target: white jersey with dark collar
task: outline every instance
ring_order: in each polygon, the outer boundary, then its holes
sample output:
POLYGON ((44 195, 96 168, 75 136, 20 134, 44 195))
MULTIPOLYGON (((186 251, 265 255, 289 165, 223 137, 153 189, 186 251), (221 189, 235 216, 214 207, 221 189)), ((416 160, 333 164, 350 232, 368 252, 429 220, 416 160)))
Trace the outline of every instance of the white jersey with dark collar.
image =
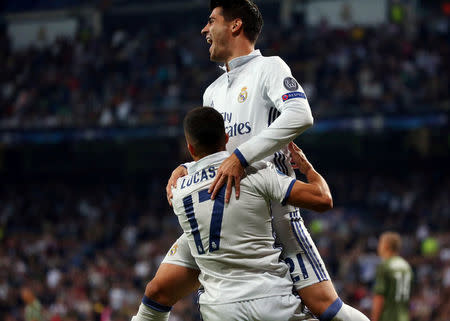
POLYGON ((274 247, 269 201, 283 202, 288 198, 295 180, 277 171, 270 162, 258 162, 247 168, 247 176, 241 180, 241 195, 238 201, 233 194, 229 204, 224 203, 224 188, 220 191, 215 200, 211 200, 208 188, 215 177, 220 164, 229 156, 229 152, 218 152, 191 164, 187 175, 177 180, 177 188, 173 190, 173 209, 187 238, 192 256, 201 272, 199 279, 205 290, 199 299, 201 304, 220 304, 273 296, 286 295, 292 292, 292 284, 286 264, 280 261, 280 249, 274 247))
POLYGON ((258 49, 248 55, 235 58, 228 63, 228 70, 206 89, 203 98, 203 105, 213 107, 223 115, 226 131, 230 137, 227 147, 228 151, 237 155, 244 166, 262 159, 273 162, 279 170, 287 174, 292 174, 292 172, 287 155, 286 145, 305 130, 312 125, 313 120, 309 104, 302 88, 292 76, 290 69, 280 57, 263 57, 258 49))

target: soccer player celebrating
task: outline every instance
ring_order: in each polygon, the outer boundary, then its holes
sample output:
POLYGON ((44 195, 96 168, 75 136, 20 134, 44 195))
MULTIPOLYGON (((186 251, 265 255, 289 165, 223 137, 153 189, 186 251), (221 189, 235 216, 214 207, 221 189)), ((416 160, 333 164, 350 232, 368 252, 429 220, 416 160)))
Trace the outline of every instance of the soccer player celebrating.
MULTIPOLYGON (((208 189, 217 174, 218 167, 229 155, 225 147, 229 137, 226 133, 222 115, 211 107, 199 107, 189 112, 184 119, 184 127, 188 149, 194 161, 189 168, 188 175, 178 179, 178 188, 173 190, 173 206, 184 232, 190 252, 195 261, 191 268, 178 268, 181 275, 173 275, 182 286, 177 289, 173 288, 172 297, 183 296, 199 287, 198 283, 190 282, 189 278, 198 278, 203 288, 199 298, 202 319, 206 321, 239 320, 280 321, 312 321, 313 317, 308 313, 303 313, 300 300, 292 295, 292 281, 289 275, 289 267, 280 260, 281 250, 276 247, 272 231, 270 201, 274 200, 322 212, 332 208, 332 197, 327 183, 315 170, 301 150, 291 141, 289 148, 293 161, 307 178, 308 183, 304 183, 282 173, 269 162, 257 162, 246 169, 247 174, 242 181, 241 199, 226 205, 224 200, 225 186, 221 190, 216 199, 212 200, 208 189), (183 285, 182 279, 186 281, 187 285, 183 285)), ((163 263, 146 291, 137 315, 131 321, 156 321, 168 319, 170 308, 159 303, 163 297, 155 301, 155 291, 151 289, 155 280, 168 277, 171 273, 164 273, 170 265, 177 269, 177 265, 163 263)), ((169 252, 169 257, 177 253, 179 247, 175 246, 169 252)), ((168 284, 176 286, 169 278, 168 284)))
MULTIPOLYGON (((256 5, 251 0, 212 0, 210 4, 211 12, 207 23, 202 32, 210 46, 209 52, 211 61, 223 63, 225 72, 206 89, 203 98, 203 105, 213 107, 222 114, 229 140, 226 149, 233 154, 223 161, 209 190, 212 194, 211 199, 223 193, 222 184, 227 183, 224 197, 226 202, 230 201, 232 184, 236 190, 236 198, 240 197, 240 181, 249 165, 263 159, 270 161, 282 172, 293 177, 294 173, 289 161, 287 144, 312 125, 313 120, 306 96, 299 84, 292 76, 290 69, 279 57, 265 57, 254 47, 263 23, 261 15, 256 5)), ((362 313, 343 303, 339 298, 330 280, 325 266, 315 245, 305 227, 298 208, 276 202, 271 202, 273 225, 279 242, 283 248, 282 257, 289 265, 294 285, 300 296, 309 309, 322 320, 368 320, 362 313)), ((172 290, 177 288, 177 296, 185 293, 180 288, 188 290, 196 285, 196 280, 189 281, 190 273, 196 269, 196 263, 189 250, 186 235, 182 234, 166 257, 157 274, 146 288, 146 296, 161 305, 167 310, 177 299, 172 290)), ((188 174, 187 165, 178 167, 172 174, 167 186, 169 203, 172 196, 171 188, 175 185, 178 178, 188 174)))
POLYGON ((306 175, 309 183, 305 184, 276 170, 271 163, 258 162, 246 169, 246 176, 242 179, 240 200, 232 202, 226 206, 224 201, 225 185, 212 201, 208 189, 217 174, 217 168, 229 155, 225 148, 228 139, 221 114, 211 107, 200 107, 189 112, 183 121, 188 149, 195 162, 189 168, 188 174, 178 180, 177 188, 173 192, 173 208, 186 235, 190 250, 200 271, 199 279, 205 291, 199 297, 202 319, 206 321, 239 320, 258 320, 263 321, 302 320, 304 316, 300 313, 300 301, 292 293, 292 283, 287 265, 280 261, 280 250, 274 246, 269 201, 275 200, 281 203, 288 203, 322 212, 332 207, 331 195, 326 181, 317 173, 301 151, 295 144, 291 143, 292 158, 299 165, 300 171, 306 175))
POLYGON ((385 232, 380 237, 377 250, 379 255, 383 261, 377 268, 374 290, 375 294, 373 300, 372 317, 372 321, 389 321, 393 320, 400 321, 409 321, 409 303, 412 275, 412 270, 409 264, 403 258, 398 255, 401 247, 401 238, 398 233, 390 232, 385 232))

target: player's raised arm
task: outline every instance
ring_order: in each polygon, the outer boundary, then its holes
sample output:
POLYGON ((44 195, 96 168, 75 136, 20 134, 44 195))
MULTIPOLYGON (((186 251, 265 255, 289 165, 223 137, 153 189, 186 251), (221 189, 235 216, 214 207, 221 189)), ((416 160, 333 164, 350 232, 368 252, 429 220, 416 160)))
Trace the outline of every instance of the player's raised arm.
POLYGON ((218 176, 210 188, 214 199, 215 195, 226 181, 227 185, 226 201, 228 201, 231 193, 231 186, 234 182, 236 189, 236 196, 238 199, 239 193, 239 180, 243 175, 245 167, 270 155, 286 146, 290 142, 307 129, 313 125, 313 119, 310 107, 303 89, 293 77, 289 68, 279 57, 269 57, 266 62, 259 78, 261 87, 262 94, 280 113, 276 120, 268 127, 238 147, 230 157, 224 161, 219 169, 218 176))
POLYGON ((315 170, 302 151, 298 147, 296 144, 291 142, 289 145, 289 149, 291 153, 292 161, 298 166, 300 171, 307 176, 308 184, 297 180, 293 185, 288 198, 287 199, 287 203, 295 206, 312 210, 319 212, 323 212, 332 208, 333 204, 331 193, 325 179, 317 172, 315 170))

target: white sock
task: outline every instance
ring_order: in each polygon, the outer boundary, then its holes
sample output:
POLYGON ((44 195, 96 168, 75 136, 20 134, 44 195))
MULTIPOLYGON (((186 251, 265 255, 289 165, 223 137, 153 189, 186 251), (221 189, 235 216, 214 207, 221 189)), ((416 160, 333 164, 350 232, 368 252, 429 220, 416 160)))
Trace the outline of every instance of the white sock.
POLYGON ((365 315, 358 310, 348 305, 344 304, 339 297, 319 318, 320 321, 370 321, 365 315))
POLYGON ((166 321, 169 319, 170 311, 164 311, 161 309, 156 310, 155 308, 145 305, 147 304, 141 303, 139 307, 138 313, 134 316, 132 317, 131 321, 166 321))

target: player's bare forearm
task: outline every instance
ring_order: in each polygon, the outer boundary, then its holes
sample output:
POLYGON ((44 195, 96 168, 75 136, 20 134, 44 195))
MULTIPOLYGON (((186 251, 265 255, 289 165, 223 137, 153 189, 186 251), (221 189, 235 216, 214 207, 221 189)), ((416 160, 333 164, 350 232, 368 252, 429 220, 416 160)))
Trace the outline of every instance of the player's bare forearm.
POLYGON ((324 192, 322 188, 314 184, 304 183, 300 181, 296 181, 288 198, 287 203, 294 206, 319 212, 323 212, 328 210, 333 207, 333 203, 332 199, 331 194, 324 192))
POLYGON ((373 298, 373 304, 372 308, 371 321, 379 321, 384 305, 384 297, 381 295, 375 295, 373 298))
POLYGON ((320 212, 323 212, 332 208, 333 204, 331 193, 327 183, 323 177, 316 171, 298 146, 292 142, 288 146, 291 153, 292 160, 298 167, 301 172, 307 177, 308 183, 306 183, 299 181, 295 182, 290 195, 287 201, 289 204, 308 209, 320 212))
POLYGON ((319 190, 319 194, 325 197, 329 197, 331 201, 331 193, 328 185, 325 179, 312 167, 311 167, 306 174, 305 174, 309 184, 317 186, 319 190))

